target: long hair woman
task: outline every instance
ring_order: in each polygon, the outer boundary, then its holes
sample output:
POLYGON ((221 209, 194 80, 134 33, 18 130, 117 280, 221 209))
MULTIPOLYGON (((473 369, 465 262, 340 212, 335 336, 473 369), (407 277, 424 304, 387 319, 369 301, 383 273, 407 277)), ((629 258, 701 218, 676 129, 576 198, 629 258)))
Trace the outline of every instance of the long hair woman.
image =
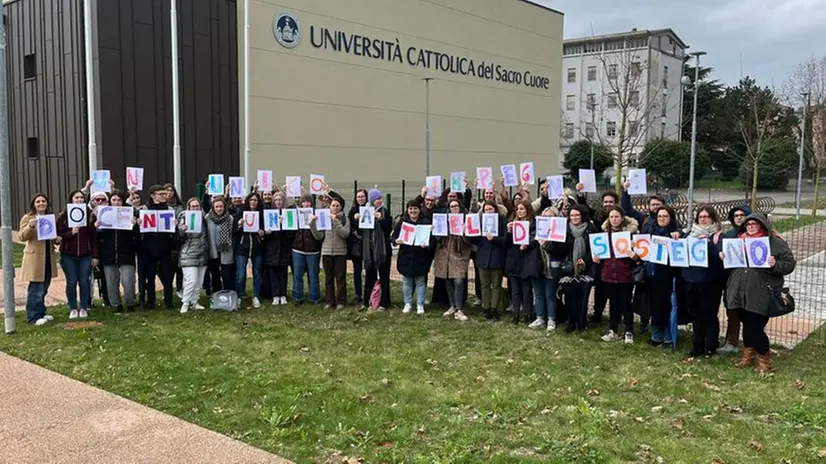
MULTIPOLYGON (((108 297, 116 312, 124 312, 124 302, 128 312, 134 311, 136 303, 135 281, 136 273, 136 258, 140 242, 140 236, 139 227, 133 218, 134 224, 132 230, 98 229, 96 233, 100 260, 105 277, 108 297), (121 286, 123 291, 121 297, 121 286)), ((111 193, 109 204, 114 207, 124 207, 128 198, 126 192, 116 190, 111 193)))
POLYGON ((521 316, 524 316, 525 323, 529 323, 533 313, 533 292, 532 279, 539 274, 539 264, 540 260, 537 248, 538 244, 535 239, 535 228, 533 208, 529 200, 525 199, 516 203, 511 222, 507 222, 508 240, 508 247, 505 265, 505 272, 509 279, 511 300, 515 323, 519 323, 521 316), (529 225, 529 245, 514 245, 514 221, 527 221, 529 225))
POLYGON ((318 230, 318 221, 316 216, 311 223, 311 229, 315 238, 322 241, 321 252, 322 263, 325 271, 325 309, 335 308, 343 309, 347 301, 346 293, 347 240, 350 234, 350 230, 346 215, 343 211, 344 201, 337 197, 331 197, 329 201, 330 218, 332 222, 330 230, 318 230))
MULTIPOLYGON (((597 255, 593 255, 593 262, 597 264, 602 263, 600 271, 604 288, 610 304, 610 331, 602 337, 603 341, 609 342, 618 341, 624 339, 619 334, 619 322, 623 319, 625 331, 624 342, 629 344, 634 342, 633 327, 633 311, 631 304, 634 281, 633 268, 640 257, 633 253, 629 258, 621 258, 613 257, 601 260, 597 255)), ((638 233, 638 224, 636 220, 625 215, 621 207, 614 207, 609 211, 608 218, 602 226, 602 230, 610 235, 607 243, 611 243, 611 235, 617 232, 629 232, 633 234, 638 233)))
POLYGON ((350 235, 348 239, 348 250, 347 259, 352 262, 353 270, 353 275, 354 297, 353 304, 358 305, 362 304, 363 300, 363 273, 362 246, 362 236, 358 226, 358 221, 356 218, 359 212, 359 207, 367 205, 368 191, 365 189, 360 189, 356 191, 353 204, 350 209, 347 216, 348 222, 350 226, 350 235))
MULTIPOLYGON (((651 338, 650 345, 655 346, 670 346, 673 342, 675 334, 670 333, 671 297, 674 287, 674 281, 680 272, 677 268, 666 265, 648 262, 644 264, 646 275, 645 281, 646 289, 645 294, 648 300, 648 308, 651 319, 651 338)), ((648 226, 650 235, 670 238, 676 238, 680 237, 679 227, 674 210, 667 206, 662 206, 655 211, 655 221, 648 226)))
POLYGON ((38 240, 37 233, 37 222, 40 215, 52 214, 49 201, 45 194, 37 193, 31 200, 29 210, 21 219, 18 230, 18 238, 25 243, 22 265, 19 275, 20 280, 28 281, 26 308, 27 322, 39 326, 53 320, 53 316, 46 314, 45 299, 52 278, 57 275, 57 254, 53 246, 61 242, 59 235, 55 240, 38 240))
POLYGON ((210 288, 212 292, 235 289, 234 257, 233 248, 233 228, 234 220, 227 210, 226 200, 222 198, 216 198, 211 201, 211 208, 205 219, 206 231, 209 237, 208 241, 209 247, 208 266, 211 282, 210 288))
POLYGON ((202 212, 201 201, 193 197, 186 202, 187 209, 181 212, 178 218, 177 238, 180 244, 179 263, 183 273, 183 291, 181 313, 187 313, 189 308, 198 309, 205 309, 198 301, 202 284, 210 256, 209 233, 205 218, 200 217, 200 233, 188 228, 194 224, 188 224, 186 220, 186 211, 202 212))
POLYGON ((253 291, 252 306, 260 309, 260 289, 263 260, 263 253, 262 240, 264 233, 261 227, 263 223, 262 202, 259 193, 250 193, 245 199, 243 208, 235 213, 234 220, 234 233, 235 275, 235 289, 238 295, 239 299, 244 297, 246 293, 247 264, 251 263, 253 278, 253 291), (254 232, 244 232, 244 223, 243 216, 246 211, 259 213, 259 229, 254 232))
MULTIPOLYGON (((434 277, 445 279, 450 307, 442 316, 447 317, 452 317, 460 321, 465 321, 469 319, 463 311, 466 299, 468 271, 471 253, 471 246, 467 238, 463 235, 450 235, 446 237, 439 237, 436 246, 434 264, 434 277)), ((463 220, 465 211, 461 201, 456 199, 448 201, 448 214, 460 214, 463 220)))
POLYGON ((65 208, 57 218, 57 233, 61 240, 60 251, 61 255, 60 260, 66 279, 66 295, 70 310, 70 319, 81 318, 87 318, 91 300, 91 285, 90 278, 92 269, 97 263, 97 244, 94 213, 88 208, 84 194, 79 190, 73 190, 69 196, 69 203, 83 205, 87 208, 86 223, 83 227, 68 227, 68 212, 65 208), (78 288, 81 296, 78 301, 78 288))

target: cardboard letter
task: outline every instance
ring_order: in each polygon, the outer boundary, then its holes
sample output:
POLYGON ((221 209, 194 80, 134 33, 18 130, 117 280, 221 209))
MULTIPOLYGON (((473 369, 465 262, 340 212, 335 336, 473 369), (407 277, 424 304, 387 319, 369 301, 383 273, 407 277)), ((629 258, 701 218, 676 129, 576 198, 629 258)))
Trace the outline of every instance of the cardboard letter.
POLYGON ((463 172, 451 172, 451 180, 450 187, 451 191, 458 192, 465 192, 465 180, 467 176, 466 172, 462 171, 463 172))
POLYGON ((375 229, 375 208, 371 206, 359 206, 359 229, 375 229))
POLYGON ((53 240, 57 238, 56 229, 56 220, 54 214, 49 214, 45 215, 38 215, 36 226, 37 237, 38 241, 53 240))
POLYGON ((626 232, 614 232, 611 236, 612 249, 614 257, 618 259, 629 258, 633 251, 630 232, 624 231, 626 232))
POLYGON ((467 214, 465 217, 465 235, 469 237, 477 237, 481 236, 481 231, 480 216, 477 214, 467 214))
POLYGON ((601 259, 607 259, 611 258, 611 250, 608 237, 608 233, 604 232, 596 233, 589 234, 589 238, 592 255, 601 259))
POLYGON ((157 231, 164 233, 175 233, 175 210, 158 210, 156 214, 157 214, 157 231))
POLYGON ((266 209, 264 211, 265 231, 280 231, 280 214, 279 210, 275 209, 266 209))
POLYGON ((530 229, 530 225, 529 221, 514 221, 512 226, 513 244, 518 245, 528 245, 530 241, 529 231, 530 229))
POLYGON ((566 242, 567 232, 567 219, 563 217, 551 217, 551 225, 549 239, 550 241, 563 243, 566 242))
POLYGON ((137 167, 126 167, 126 186, 128 191, 134 189, 139 191, 143 189, 143 185, 144 169, 137 167))
POLYGON ((285 194, 287 197, 296 198, 301 197, 301 176, 287 176, 285 179, 285 194))
POLYGON ((298 225, 299 229, 310 229, 310 218, 313 214, 313 208, 297 208, 298 218, 298 225))
POLYGON ((520 164, 520 174, 522 184, 535 185, 536 181, 533 162, 526 162, 520 164))
POLYGON ((708 268, 708 240, 694 237, 688 237, 689 257, 689 262, 690 266, 708 268))
POLYGON ((499 236, 499 215, 496 213, 483 213, 482 217, 483 229, 484 234, 486 235, 499 236))
POLYGON ((110 178, 111 178, 109 170, 98 170, 92 172, 92 179, 93 183, 91 187, 91 193, 98 192, 110 192, 111 188, 110 183, 110 178))
POLYGON ((493 186, 493 179, 492 168, 488 167, 478 167, 476 171, 477 171, 477 189, 485 189, 493 186))
POLYGON ((112 229, 116 229, 116 217, 114 207, 110 206, 100 206, 96 208, 95 212, 97 219, 98 224, 99 222, 98 228, 102 230, 112 229))
POLYGON ((666 237, 656 236, 652 236, 650 244, 651 250, 649 257, 649 261, 656 264, 667 265, 669 257, 668 250, 670 239, 666 237))
POLYGON ((320 195, 325 193, 325 176, 318 174, 310 174, 310 193, 314 195, 320 195))
POLYGON ((756 268, 770 268, 768 261, 769 255, 771 257, 770 242, 768 237, 761 237, 757 238, 745 238, 745 245, 747 252, 749 267, 756 268))
POLYGON ((331 213, 329 209, 316 209, 316 214, 317 218, 316 223, 317 230, 322 231, 327 231, 332 230, 332 224, 331 213))
POLYGON ((732 239, 727 239, 723 238, 723 246, 724 258, 723 263, 725 269, 740 268, 748 267, 746 259, 746 255, 744 241, 741 239, 736 238, 732 239))
POLYGON ((272 183, 273 179, 273 175, 271 170, 257 170, 257 180, 259 189, 264 192, 268 192, 273 190, 273 185, 272 183))
POLYGON ((548 188, 547 189, 549 199, 558 199, 564 197, 564 183, 563 176, 556 175, 558 176, 548 176, 547 179, 548 188))
POLYGON ((282 222, 282 230, 289 231, 293 231, 298 230, 298 223, 297 210, 293 208, 280 210, 283 217, 282 222))
POLYGON ((582 192, 589 193, 597 193, 597 188, 595 170, 589 169, 579 169, 579 182, 583 184, 583 188, 582 192))
POLYGON ((414 246, 429 246, 430 242, 432 226, 430 225, 417 225, 415 231, 414 246))
POLYGON ((628 178, 630 185, 628 191, 629 195, 642 195, 647 194, 647 178, 645 169, 629 169, 628 178))
POLYGON ((503 178, 505 187, 515 187, 519 185, 519 178, 517 174, 516 167, 514 164, 509 164, 500 166, 500 170, 503 178))
POLYGON ((650 246, 651 238, 650 234, 636 234, 632 236, 634 244, 634 251, 639 257, 643 261, 649 261, 650 246))
POLYGON ((414 245, 417 225, 406 222, 402 222, 400 226, 399 237, 404 245, 414 245))
POLYGON ((688 241, 685 239, 672 239, 669 243, 669 247, 670 265, 676 267, 689 267, 689 258, 688 241))
POLYGON ((259 222, 260 218, 260 213, 257 211, 243 211, 243 232, 248 233, 255 233, 260 230, 260 226, 259 222))
POLYGON ((87 227, 87 204, 67 204, 66 208, 68 223, 68 228, 81 227, 87 227))
POLYGON ((140 232, 143 233, 153 232, 157 232, 157 216, 156 211, 148 210, 139 210, 139 218, 140 232))
POLYGON ((224 195, 225 186, 224 183, 224 178, 223 174, 210 174, 208 177, 207 192, 210 196, 219 195, 224 195))
POLYGON ((186 233, 191 233, 193 234, 202 232, 203 216, 203 211, 194 211, 186 210, 185 213, 185 223, 187 227, 186 233))
MULTIPOLYGON (((426 189, 427 189, 426 194, 427 197, 440 197, 442 194, 442 180, 441 176, 428 176, 425 181, 426 189)), ((465 191, 463 189, 456 192, 459 192, 465 191)))
POLYGON ((449 231, 450 235, 462 236, 463 232, 464 214, 454 214, 452 213, 448 215, 449 231))
POLYGON ((246 197, 246 192, 245 179, 242 177, 229 177, 229 194, 230 198, 242 198, 246 197))
POLYGON ((432 235, 441 237, 448 236, 448 227, 447 214, 441 213, 434 214, 432 219, 433 223, 432 235))

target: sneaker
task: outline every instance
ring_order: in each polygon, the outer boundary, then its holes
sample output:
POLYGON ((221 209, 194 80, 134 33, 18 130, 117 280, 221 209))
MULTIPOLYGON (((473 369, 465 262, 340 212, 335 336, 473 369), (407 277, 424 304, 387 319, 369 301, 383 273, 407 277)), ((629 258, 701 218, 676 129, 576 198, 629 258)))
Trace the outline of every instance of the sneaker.
POLYGON ((178 290, 177 289, 176 294, 179 299, 182 299, 183 295, 183 294, 182 290, 178 290))
POLYGON ((402 311, 403 314, 407 314, 411 312, 412 308, 413 307, 409 304, 405 304, 405 305, 402 311))
POLYGON ((273 306, 278 306, 280 304, 280 300, 277 296, 276 298, 273 298, 272 303, 273 306))
POLYGON ((76 319, 79 317, 79 313, 78 310, 71 310, 69 315, 69 319, 76 319))
POLYGON ((443 313, 443 317, 452 317, 456 314, 457 310, 454 308, 452 307, 447 310, 447 311, 443 313))
POLYGON ((328 310, 332 308, 332 306, 328 304, 324 304, 326 305, 322 308, 325 310, 328 310))
POLYGON ((54 320, 54 317, 50 315, 45 315, 41 318, 44 319, 46 319, 46 321, 50 322, 54 320))
POLYGON ((429 305, 431 303, 430 299, 425 299, 425 305, 429 305))
POLYGON ((468 320, 469 318, 461 310, 457 310, 454 315, 454 319, 458 320, 463 322, 468 320))
POLYGON ((180 313, 183 314, 187 313, 189 309, 189 305, 188 304, 184 304, 180 309, 180 313))
POLYGON ((620 337, 612 330, 611 329, 608 333, 601 337, 602 341, 609 342, 619 341, 620 337))
POLYGON ((382 306, 379 306, 377 309, 377 311, 382 312, 386 311, 386 308, 382 306))
POLYGON ((191 307, 196 310, 203 310, 206 308, 197 302, 196 302, 192 304, 191 307))
POLYGON ((624 338, 624 343, 627 344, 633 344, 634 342, 634 336, 632 332, 626 332, 624 338))
POLYGON ((79 317, 82 318, 87 318, 88 316, 88 310, 84 309, 80 309, 79 313, 79 317))
POLYGON ((481 301, 480 299, 475 299, 472 304, 473 307, 480 307, 482 302, 481 301))
POLYGON ((44 317, 40 318, 41 319, 36 320, 35 325, 37 326, 41 326, 46 324, 50 321, 44 317))
POLYGON ((423 306, 418 306, 417 309, 417 315, 423 315, 425 314, 425 310, 423 306))
POLYGON ((261 305, 259 300, 257 297, 253 297, 252 302, 253 307, 257 309, 261 307, 261 305))
POLYGON ((549 319, 547 326, 547 330, 548 332, 552 332, 556 330, 556 325, 555 321, 551 319, 550 321, 549 319))
POLYGON ((336 306, 336 309, 338 310, 342 310, 346 307, 342 304, 340 304, 336 306))
POLYGON ((546 323, 546 322, 543 318, 539 317, 527 326, 529 327, 527 328, 533 329, 537 329, 544 328, 546 323))
POLYGON ((717 350, 718 353, 723 354, 733 354, 737 352, 738 351, 737 347, 726 343, 725 345, 717 350))
POLYGON ((286 305, 287 303, 287 298, 285 296, 281 296, 283 297, 280 297, 280 304, 282 305, 286 305))
POLYGON ((505 311, 508 312, 513 312, 513 306, 514 305, 510 304, 506 307, 505 311))

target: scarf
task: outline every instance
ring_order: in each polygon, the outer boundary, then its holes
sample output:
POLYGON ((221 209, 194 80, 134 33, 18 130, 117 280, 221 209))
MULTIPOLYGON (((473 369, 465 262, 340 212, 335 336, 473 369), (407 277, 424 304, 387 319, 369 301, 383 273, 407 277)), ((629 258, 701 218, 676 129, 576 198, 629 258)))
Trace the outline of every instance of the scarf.
POLYGON ((705 236, 710 238, 721 230, 719 223, 713 223, 709 225, 703 225, 694 223, 690 231, 688 236, 698 238, 701 236, 705 236))
POLYGON ((660 224, 655 224, 651 229, 651 233, 652 235, 663 236, 668 236, 674 231, 672 225, 671 227, 671 223, 666 229, 658 225, 660 224))
MULTIPOLYGON (((365 269, 378 269, 380 265, 386 262, 388 258, 386 247, 387 243, 379 221, 375 221, 374 229, 362 229, 362 252, 363 264, 365 269)), ((383 218, 387 217, 388 211, 383 207, 379 210, 382 214, 383 218)))
POLYGON ((221 216, 216 215, 213 211, 209 211, 208 216, 209 220, 213 222, 219 229, 219 242, 217 245, 218 251, 226 251, 232 248, 232 223, 231 216, 226 213, 221 216))
POLYGON ((586 255, 587 247, 585 233, 587 229, 587 223, 583 222, 578 225, 569 224, 569 229, 571 234, 574 238, 574 241, 572 255, 572 262, 575 263, 580 259, 584 259, 586 255))

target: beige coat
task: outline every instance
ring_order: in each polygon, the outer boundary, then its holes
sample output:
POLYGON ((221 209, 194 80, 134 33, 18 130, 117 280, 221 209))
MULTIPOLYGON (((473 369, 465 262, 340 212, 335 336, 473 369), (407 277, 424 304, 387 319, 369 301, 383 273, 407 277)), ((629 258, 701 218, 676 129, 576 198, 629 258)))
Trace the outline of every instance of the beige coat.
POLYGON ((436 247, 434 265, 434 275, 438 278, 451 279, 468 278, 468 270, 471 253, 471 247, 466 238, 458 236, 448 236, 450 237, 440 238, 436 247), (462 242, 461 253, 456 251, 455 241, 462 242))
MULTIPOLYGON (((18 276, 21 281, 28 282, 43 282, 45 279, 45 266, 47 249, 46 242, 37 240, 37 232, 35 227, 30 227, 29 222, 33 219, 35 219, 35 215, 29 213, 22 218, 19 227, 18 238, 26 244, 23 255, 22 266, 18 276)), ((53 247, 50 247, 51 259, 51 278, 56 277, 58 256, 53 247)))

